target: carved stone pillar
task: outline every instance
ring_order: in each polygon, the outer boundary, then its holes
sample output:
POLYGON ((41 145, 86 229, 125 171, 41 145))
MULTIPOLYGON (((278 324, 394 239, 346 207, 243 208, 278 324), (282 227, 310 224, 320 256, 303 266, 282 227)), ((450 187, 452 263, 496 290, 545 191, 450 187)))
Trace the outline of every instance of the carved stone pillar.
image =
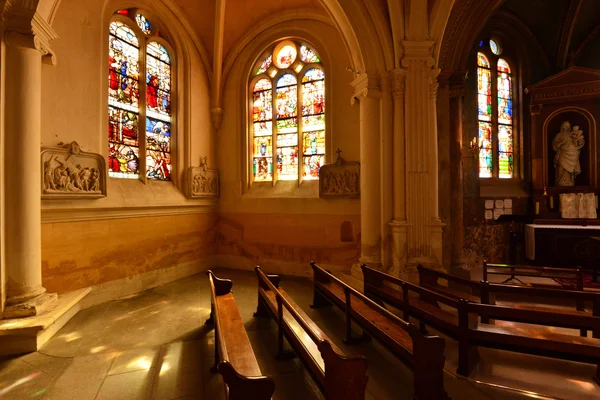
POLYGON ((463 204, 463 159, 462 161, 463 137, 462 116, 463 98, 465 94, 465 86, 453 86, 450 91, 450 104, 449 108, 450 120, 450 154, 451 160, 450 167, 451 189, 450 194, 452 230, 451 272, 461 276, 470 276, 465 263, 463 251, 464 231, 463 204))
POLYGON ((408 265, 412 267, 419 263, 429 265, 440 266, 442 259, 442 223, 439 218, 438 200, 437 130, 436 113, 437 77, 439 70, 431 69, 434 64, 432 53, 434 41, 404 41, 405 57, 401 62, 406 69, 405 124, 406 138, 406 195, 408 254, 408 265))
POLYGON ((2 56, 2 67, 5 78, 4 97, 4 176, 4 222, 3 233, 4 237, 6 285, 6 306, 3 317, 8 318, 24 317, 35 315, 57 298, 56 294, 46 294, 42 284, 41 261, 41 178, 40 155, 41 127, 41 91, 42 55, 51 57, 47 42, 52 37, 50 28, 34 17, 28 32, 24 30, 10 30, 4 34, 4 52, 2 56))
POLYGON ((360 111, 360 159, 361 177, 360 181, 361 203, 361 253, 360 262, 377 268, 381 267, 381 189, 380 166, 380 102, 382 94, 380 88, 380 78, 377 74, 363 73, 352 82, 355 92, 353 99, 359 101, 360 111))
POLYGON ((404 101, 406 82, 406 70, 399 68, 392 71, 392 83, 393 105, 394 109, 393 116, 393 219, 390 225, 392 229, 393 239, 393 268, 391 272, 395 275, 399 276, 404 270, 407 262, 407 235, 405 178, 406 174, 405 161, 405 132, 404 101))

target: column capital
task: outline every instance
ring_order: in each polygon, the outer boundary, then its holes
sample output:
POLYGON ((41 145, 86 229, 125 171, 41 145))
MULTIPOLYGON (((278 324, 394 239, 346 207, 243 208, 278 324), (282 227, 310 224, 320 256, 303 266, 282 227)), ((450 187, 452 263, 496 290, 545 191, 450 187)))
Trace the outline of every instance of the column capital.
POLYGON ((368 73, 362 73, 355 79, 350 83, 354 88, 354 93, 352 97, 352 105, 358 99, 366 97, 375 98, 381 98, 381 78, 379 74, 367 72, 368 73))
POLYGON ((429 67, 433 67, 435 65, 435 61, 433 57, 433 49, 435 42, 433 41, 404 41, 403 44, 405 52, 405 56, 402 60, 402 66, 409 68, 413 65, 417 63, 423 63, 429 67))
POLYGON ((27 9, 11 7, 8 10, 6 6, 2 11, 2 24, 4 32, 4 37, 8 45, 25 48, 36 49, 41 53, 43 62, 52 65, 56 65, 56 56, 49 43, 58 37, 57 33, 51 27, 39 14, 35 13, 29 17, 27 9))
POLYGON ((406 68, 396 68, 390 72, 391 78, 392 88, 392 92, 394 100, 404 101, 405 92, 406 84, 406 68))

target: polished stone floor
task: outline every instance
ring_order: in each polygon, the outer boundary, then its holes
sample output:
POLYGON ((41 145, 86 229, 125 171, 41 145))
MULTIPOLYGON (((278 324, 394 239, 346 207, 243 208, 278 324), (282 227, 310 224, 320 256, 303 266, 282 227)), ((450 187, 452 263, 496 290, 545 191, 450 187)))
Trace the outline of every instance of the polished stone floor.
MULTIPOLYGON (((19 357, 0 360, 0 399, 86 400, 187 399, 224 399, 221 376, 209 373, 214 357, 214 332, 203 323, 209 314, 210 296, 206 275, 201 274, 115 301, 81 311, 38 352, 19 357)), ((456 344, 447 340, 447 358, 446 389, 454 400, 471 399, 501 399, 548 398, 506 388, 519 388, 563 399, 585 399, 600 398, 600 390, 589 379, 594 370, 593 366, 518 355, 513 353, 483 350, 480 365, 468 380, 455 377, 456 344)), ((275 361, 276 325, 272 320, 252 318, 256 305, 256 279, 253 271, 215 270, 219 277, 233 279, 234 294, 262 372, 275 378, 276 384, 275 399, 308 400, 323 398, 299 360, 275 361)), ((364 354, 369 360, 367 400, 412 399, 412 374, 404 365, 375 342, 349 346, 343 345, 344 315, 336 309, 313 310, 308 307, 312 298, 312 288, 309 280, 298 278, 284 277, 281 285, 346 354, 364 354)))

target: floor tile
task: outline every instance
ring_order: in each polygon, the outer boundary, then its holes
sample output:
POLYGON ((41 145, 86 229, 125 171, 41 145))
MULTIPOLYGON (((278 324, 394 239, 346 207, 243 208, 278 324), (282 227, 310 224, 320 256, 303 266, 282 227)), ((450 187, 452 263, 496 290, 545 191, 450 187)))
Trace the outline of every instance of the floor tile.
POLYGON ((156 374, 156 369, 149 369, 107 376, 103 383, 95 400, 149 400, 151 395, 153 384, 156 374))

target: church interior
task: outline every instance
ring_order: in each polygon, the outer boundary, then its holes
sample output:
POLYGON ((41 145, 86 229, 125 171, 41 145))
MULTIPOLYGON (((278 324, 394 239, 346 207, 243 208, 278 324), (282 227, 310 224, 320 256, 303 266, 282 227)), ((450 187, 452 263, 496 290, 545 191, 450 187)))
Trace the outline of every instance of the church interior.
POLYGON ((595 0, 131 0, 0 0, 0 399, 82 400, 191 399, 297 400, 600 399, 600 146, 597 123, 600 113, 600 4, 595 0))

